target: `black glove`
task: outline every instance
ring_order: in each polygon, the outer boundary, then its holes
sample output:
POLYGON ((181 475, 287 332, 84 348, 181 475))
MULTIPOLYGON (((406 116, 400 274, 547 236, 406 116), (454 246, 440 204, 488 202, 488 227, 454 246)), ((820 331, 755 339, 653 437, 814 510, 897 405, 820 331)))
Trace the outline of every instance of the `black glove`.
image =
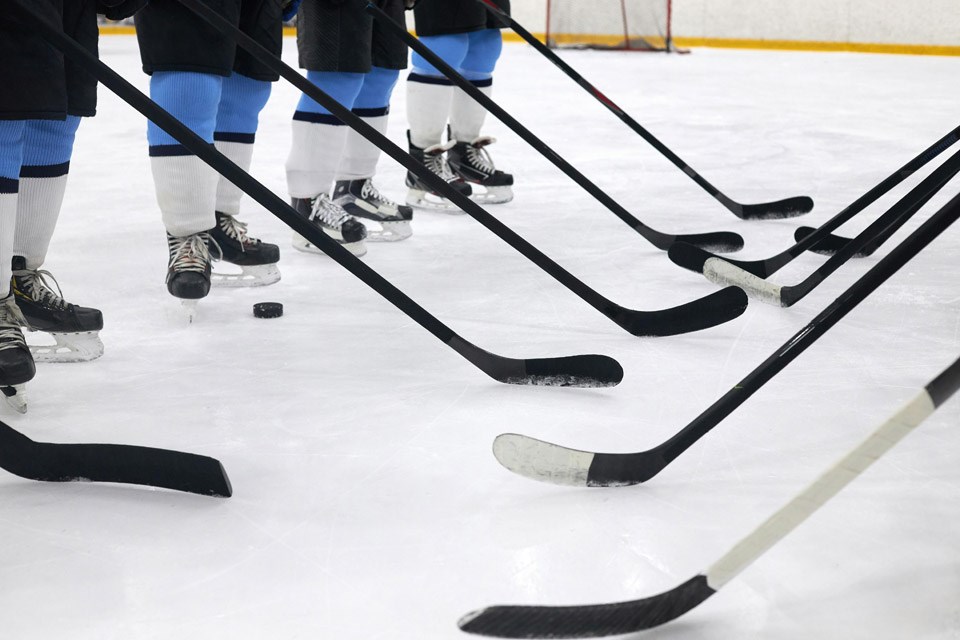
POLYGON ((131 17, 147 4, 149 0, 97 0, 97 13, 101 14, 111 20, 122 20, 131 17))

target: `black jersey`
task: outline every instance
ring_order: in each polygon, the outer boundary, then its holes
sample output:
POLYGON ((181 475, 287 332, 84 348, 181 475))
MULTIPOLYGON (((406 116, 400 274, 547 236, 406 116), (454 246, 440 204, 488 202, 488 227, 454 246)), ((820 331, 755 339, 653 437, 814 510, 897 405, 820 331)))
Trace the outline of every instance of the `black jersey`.
MULTIPOLYGON (((506 27, 477 0, 420 0, 414 10, 417 36, 431 36, 473 32, 485 29, 498 29, 506 27)), ((493 0, 499 7, 509 13, 510 9, 510 0, 493 0)))

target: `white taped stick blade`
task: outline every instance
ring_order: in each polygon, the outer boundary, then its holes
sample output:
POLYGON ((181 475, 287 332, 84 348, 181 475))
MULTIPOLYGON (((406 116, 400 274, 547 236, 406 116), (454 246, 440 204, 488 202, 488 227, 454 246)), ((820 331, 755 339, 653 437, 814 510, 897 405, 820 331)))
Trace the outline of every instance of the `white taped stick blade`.
POLYGON ((737 286, 744 290, 750 297, 765 303, 777 306, 783 306, 781 295, 781 286, 766 281, 738 267, 718 258, 709 258, 704 264, 703 273, 706 278, 712 282, 721 286, 737 286))
POLYGON ((571 449, 518 434, 502 434, 496 438, 493 444, 493 453, 500 464, 514 473, 542 482, 558 485, 587 487, 589 469, 594 457, 593 453, 571 449))

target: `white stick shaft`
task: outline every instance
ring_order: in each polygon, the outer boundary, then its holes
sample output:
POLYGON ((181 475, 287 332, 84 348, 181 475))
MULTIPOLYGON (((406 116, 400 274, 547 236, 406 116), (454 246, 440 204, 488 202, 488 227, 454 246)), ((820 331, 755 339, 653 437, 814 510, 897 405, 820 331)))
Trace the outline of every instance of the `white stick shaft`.
POLYGON ((804 521, 902 439, 936 409, 929 394, 924 390, 881 426, 858 446, 767 520, 709 568, 706 574, 709 586, 715 590, 719 589, 804 521))

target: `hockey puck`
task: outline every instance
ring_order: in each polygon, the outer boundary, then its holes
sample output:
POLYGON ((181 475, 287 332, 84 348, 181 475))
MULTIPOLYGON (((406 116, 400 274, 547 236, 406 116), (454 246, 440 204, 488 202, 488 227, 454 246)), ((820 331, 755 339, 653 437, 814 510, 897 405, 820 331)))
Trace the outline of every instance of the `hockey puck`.
POLYGON ((283 304, 276 302, 261 302, 253 305, 253 315, 258 318, 275 318, 283 316, 283 304))

